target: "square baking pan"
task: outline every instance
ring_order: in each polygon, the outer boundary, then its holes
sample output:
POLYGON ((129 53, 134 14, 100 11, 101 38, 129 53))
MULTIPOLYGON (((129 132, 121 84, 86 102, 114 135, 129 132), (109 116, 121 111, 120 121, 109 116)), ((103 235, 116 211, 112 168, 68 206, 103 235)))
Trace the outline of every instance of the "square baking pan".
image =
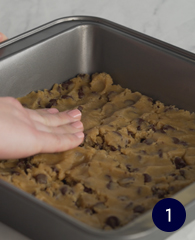
MULTIPOLYGON (((50 89, 54 83, 60 83, 73 77, 80 73, 107 72, 113 77, 114 83, 149 96, 166 104, 175 105, 179 108, 183 108, 192 112, 195 111, 194 97, 195 93, 195 55, 191 53, 140 33, 103 19, 85 16, 64 17, 32 30, 0 44, 0 96, 22 97, 33 90, 50 89)), ((171 233, 164 232, 155 227, 152 218, 152 209, 118 230, 108 231, 98 230, 88 226, 17 188, 5 182, 0 179, 0 221, 8 225, 32 239, 37 240, 53 239, 58 240, 66 239, 83 240, 97 240, 104 239, 121 240, 134 239, 143 240, 167 238, 171 233)), ((187 215, 184 226, 195 219, 195 185, 194 183, 172 196, 181 202, 185 207, 187 215)))

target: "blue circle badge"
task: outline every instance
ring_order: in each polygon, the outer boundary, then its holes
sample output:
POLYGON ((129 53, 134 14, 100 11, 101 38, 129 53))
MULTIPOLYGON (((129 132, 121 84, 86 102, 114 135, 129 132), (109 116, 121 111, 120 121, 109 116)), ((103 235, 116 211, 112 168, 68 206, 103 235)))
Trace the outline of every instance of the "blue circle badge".
POLYGON ((184 207, 178 200, 171 198, 167 198, 161 200, 154 206, 152 214, 153 221, 156 226, 161 230, 167 232, 172 232, 177 230, 184 224, 186 217, 186 212, 184 207))

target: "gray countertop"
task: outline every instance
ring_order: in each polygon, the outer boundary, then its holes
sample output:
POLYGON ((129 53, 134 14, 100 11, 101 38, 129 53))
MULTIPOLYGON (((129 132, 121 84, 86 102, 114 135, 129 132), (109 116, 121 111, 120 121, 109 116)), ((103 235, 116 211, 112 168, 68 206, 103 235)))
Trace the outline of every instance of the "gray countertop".
MULTIPOLYGON (((107 19, 161 40, 189 51, 195 53, 195 0, 120 0, 49 0, 32 0, 28 1, 20 0, 0 0, 0 31, 11 38, 55 19, 68 16, 81 15, 95 16, 107 19)), ((166 240, 191 240, 195 239, 195 220, 189 224, 176 232, 166 240)), ((29 239, 15 231, 2 223, 0 223, 0 240, 26 240, 29 239)))

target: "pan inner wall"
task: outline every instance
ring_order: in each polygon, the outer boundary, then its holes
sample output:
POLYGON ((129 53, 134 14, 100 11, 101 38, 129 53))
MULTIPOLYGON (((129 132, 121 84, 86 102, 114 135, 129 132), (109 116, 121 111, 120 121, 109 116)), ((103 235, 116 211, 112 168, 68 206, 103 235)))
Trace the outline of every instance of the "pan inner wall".
POLYGON ((167 105, 175 105, 179 108, 183 108, 192 112, 195 111, 194 97, 195 89, 195 66, 194 62, 181 56, 177 55, 173 52, 169 51, 157 46, 133 37, 133 36, 125 34, 121 34, 121 32, 101 26, 99 27, 93 28, 94 42, 92 46, 92 58, 90 62, 94 64, 89 65, 88 73, 99 72, 107 72, 113 77, 115 84, 119 84, 123 87, 129 88, 134 91, 138 91, 155 99, 163 102, 167 105))
MULTIPOLYGON (((116 84, 118 83, 123 87, 127 87, 134 91, 138 91, 164 103, 168 105, 170 104, 190 111, 194 111, 193 97, 195 92, 194 75, 195 77, 195 68, 194 63, 165 50, 164 49, 140 40, 129 34, 122 33, 119 31, 100 24, 87 24, 78 26, 60 33, 39 43, 13 55, 1 61, 0 68, 1 77, 0 82, 0 95, 5 96, 7 95, 17 97, 23 96, 33 90, 37 90, 51 87, 55 83, 59 83, 69 79, 75 76, 79 73, 86 73, 91 74, 95 72, 106 72, 110 74, 116 84)), ((44 30, 49 32, 49 29, 44 30)))

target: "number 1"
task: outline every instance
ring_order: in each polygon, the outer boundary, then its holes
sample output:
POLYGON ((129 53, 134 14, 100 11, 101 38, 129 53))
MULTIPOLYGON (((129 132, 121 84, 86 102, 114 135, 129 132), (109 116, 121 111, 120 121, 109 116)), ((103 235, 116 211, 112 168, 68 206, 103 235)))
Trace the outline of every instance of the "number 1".
POLYGON ((169 208, 170 209, 166 209, 166 213, 168 210, 168 222, 171 222, 171 209, 169 208))

